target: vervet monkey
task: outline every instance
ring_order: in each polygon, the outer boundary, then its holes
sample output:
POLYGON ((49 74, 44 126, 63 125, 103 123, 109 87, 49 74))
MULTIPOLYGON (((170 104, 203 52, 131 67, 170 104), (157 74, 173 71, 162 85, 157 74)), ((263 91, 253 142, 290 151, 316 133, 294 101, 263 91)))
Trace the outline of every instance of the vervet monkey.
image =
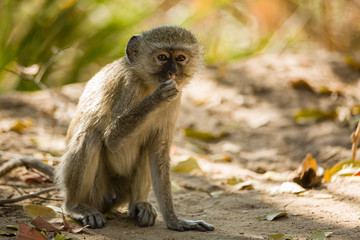
POLYGON ((67 136, 67 149, 62 162, 56 173, 56 178, 65 195, 64 210, 71 217, 92 228, 102 228, 107 220, 102 213, 128 202, 130 216, 136 218, 140 226, 153 226, 157 215, 156 209, 147 201, 151 182, 165 223, 169 229, 181 231, 188 230, 213 231, 215 227, 203 221, 179 220, 175 214, 172 201, 170 177, 170 158, 169 153, 179 109, 183 86, 189 82, 201 64, 202 48, 192 33, 178 26, 164 25, 131 37, 126 48, 126 56, 106 66, 88 82, 80 99, 76 113, 70 124, 67 136))

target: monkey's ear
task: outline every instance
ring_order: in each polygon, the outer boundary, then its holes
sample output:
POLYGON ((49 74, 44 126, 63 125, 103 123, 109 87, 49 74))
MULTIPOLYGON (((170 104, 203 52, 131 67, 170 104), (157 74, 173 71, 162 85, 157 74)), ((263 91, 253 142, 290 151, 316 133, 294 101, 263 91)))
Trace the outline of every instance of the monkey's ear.
POLYGON ((132 63, 138 54, 138 48, 140 41, 142 37, 139 35, 136 35, 132 36, 127 44, 126 49, 126 55, 131 64, 132 63))

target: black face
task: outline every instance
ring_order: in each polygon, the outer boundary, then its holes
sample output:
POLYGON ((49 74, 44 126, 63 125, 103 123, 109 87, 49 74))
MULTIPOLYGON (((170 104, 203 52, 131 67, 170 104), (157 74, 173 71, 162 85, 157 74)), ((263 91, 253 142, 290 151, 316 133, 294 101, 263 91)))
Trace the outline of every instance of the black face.
POLYGON ((189 54, 188 54, 183 51, 169 51, 159 50, 159 51, 154 52, 153 57, 156 63, 159 67, 159 71, 154 74, 158 76, 159 81, 162 82, 171 79, 176 80, 180 80, 187 76, 184 72, 185 65, 189 62, 189 54))

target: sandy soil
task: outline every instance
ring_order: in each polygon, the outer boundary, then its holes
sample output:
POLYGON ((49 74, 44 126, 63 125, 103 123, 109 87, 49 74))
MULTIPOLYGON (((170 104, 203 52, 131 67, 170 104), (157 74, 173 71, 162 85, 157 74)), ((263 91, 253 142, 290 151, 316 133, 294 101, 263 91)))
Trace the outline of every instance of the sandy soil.
MULTIPOLYGON (((345 64, 341 55, 320 51, 305 54, 266 55, 235 63, 225 67, 208 68, 186 88, 173 146, 173 164, 190 157, 195 157, 202 170, 189 173, 172 173, 172 180, 182 188, 173 192, 175 208, 180 217, 188 219, 201 219, 213 224, 216 229, 212 232, 176 232, 166 229, 160 215, 154 227, 140 228, 122 211, 116 214, 115 219, 109 220, 105 228, 96 230, 87 230, 81 234, 67 234, 77 239, 264 239, 268 234, 281 233, 290 235, 295 239, 307 239, 315 229, 332 232, 330 239, 360 239, 359 217, 360 213, 360 181, 353 178, 345 178, 339 181, 325 184, 300 196, 293 194, 270 194, 274 187, 280 186, 289 173, 297 168, 307 153, 311 153, 322 167, 330 167, 339 161, 351 158, 351 144, 350 137, 356 119, 344 117, 344 121, 325 121, 301 126, 294 122, 293 115, 301 109, 320 109, 326 111, 341 109, 343 114, 352 106, 360 104, 360 73, 345 64), (210 143, 198 142, 185 137, 183 130, 187 127, 216 134, 226 131, 230 135, 219 141, 210 143), (237 190, 225 183, 232 176, 252 183, 253 189, 237 190), (285 210, 288 216, 272 221, 257 220, 271 213, 285 210), (309 83, 314 91, 306 89, 294 89, 290 83, 302 79, 309 83), (284 179, 268 180, 263 173, 268 171, 281 172, 284 179), (324 86, 340 93, 324 96, 315 92, 324 86), (230 162, 212 161, 215 154, 232 157, 230 162), (216 196, 216 191, 224 191, 216 196)), ((50 92, 14 93, 0 96, 0 150, 9 152, 34 155, 45 154, 59 155, 63 153, 66 130, 83 85, 74 84, 50 92), (31 119, 32 123, 22 134, 9 130, 18 120, 31 119)), ((0 207, 0 228, 31 220, 21 207, 30 203, 60 206, 62 202, 53 200, 61 198, 57 192, 43 195, 50 199, 34 199, 0 207)), ((24 179, 35 174, 21 167, 0 179, 0 184, 12 184, 27 191, 34 191, 52 185, 24 183, 24 179)), ((0 198, 5 198, 15 192, 13 188, 1 185, 0 198)), ((151 192, 149 200, 157 206, 155 197, 151 192)), ((0 237, 0 239, 15 239, 15 237, 0 237)), ((0 164, 8 159, 2 157, 0 164)))

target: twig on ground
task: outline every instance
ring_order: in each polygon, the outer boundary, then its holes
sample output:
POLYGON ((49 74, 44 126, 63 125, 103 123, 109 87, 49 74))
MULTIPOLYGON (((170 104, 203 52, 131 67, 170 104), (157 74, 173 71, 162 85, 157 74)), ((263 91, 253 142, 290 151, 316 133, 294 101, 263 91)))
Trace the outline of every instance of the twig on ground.
MULTIPOLYGON (((7 152, 5 151, 1 151, 0 149, 0 156, 5 156, 11 158, 15 158, 19 157, 26 156, 26 155, 19 154, 7 152)), ((38 157, 39 160, 48 160, 60 162, 61 160, 61 158, 59 157, 50 157, 46 156, 48 157, 38 157)))
POLYGON ((23 191, 22 193, 19 188, 13 185, 5 184, 0 184, 0 186, 6 186, 14 188, 20 195, 23 195, 23 191))
POLYGON ((49 187, 34 193, 23 195, 20 196, 16 198, 8 199, 0 199, 0 205, 2 205, 12 203, 18 202, 26 199, 39 197, 39 195, 45 193, 50 192, 56 190, 56 187, 49 187))
POLYGON ((9 172, 14 169, 19 167, 24 166, 28 168, 33 168, 39 171, 47 176, 52 180, 54 179, 54 167, 46 163, 41 160, 31 156, 20 155, 10 160, 3 164, 0 168, 0 177, 1 177, 9 172))
POLYGON ((360 119, 357 126, 357 127, 355 131, 356 132, 353 132, 351 136, 352 142, 353 143, 352 146, 352 160, 356 160, 357 149, 358 147, 360 136, 360 119))

